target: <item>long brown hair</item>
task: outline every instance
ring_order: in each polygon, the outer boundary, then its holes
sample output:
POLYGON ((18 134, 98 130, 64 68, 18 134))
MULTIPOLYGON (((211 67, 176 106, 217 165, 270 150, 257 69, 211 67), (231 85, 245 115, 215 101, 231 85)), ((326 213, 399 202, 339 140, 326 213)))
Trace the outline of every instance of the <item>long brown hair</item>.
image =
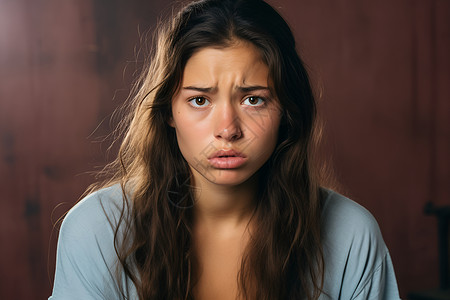
POLYGON ((316 106, 306 70, 296 51, 295 40, 289 27, 283 19, 270 5, 260 0, 205 0, 191 3, 158 29, 153 52, 149 57, 149 62, 136 86, 136 91, 123 122, 124 130, 118 158, 105 169, 111 179, 97 187, 120 183, 124 192, 124 205, 119 222, 115 237, 115 243, 120 269, 135 286, 140 299, 193 299, 192 291, 195 285, 195 256, 192 250, 192 208, 194 204, 193 190, 189 185, 191 172, 178 147, 174 129, 167 124, 171 114, 171 101, 179 86, 185 64, 193 53, 204 47, 226 47, 237 40, 249 41, 258 48, 268 67, 275 94, 282 107, 282 116, 277 146, 273 154, 259 171, 259 195, 253 218, 257 225, 244 254, 238 277, 240 295, 244 298, 267 299, 318 299, 323 281, 323 262, 320 234, 320 203, 319 182, 313 158, 314 151, 316 106))

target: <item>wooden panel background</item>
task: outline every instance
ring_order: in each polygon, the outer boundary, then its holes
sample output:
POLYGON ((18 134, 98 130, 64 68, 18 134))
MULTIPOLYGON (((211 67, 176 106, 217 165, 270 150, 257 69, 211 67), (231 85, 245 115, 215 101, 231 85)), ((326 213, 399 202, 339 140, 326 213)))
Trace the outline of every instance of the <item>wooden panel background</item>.
MULTIPOLYGON (((333 159, 339 181, 351 197, 368 208, 377 218, 391 252, 403 299, 410 290, 437 286, 436 224, 434 218, 422 215, 423 205, 430 200, 441 205, 450 204, 450 86, 450 2, 446 0, 360 0, 318 1, 270 0, 289 21, 299 41, 299 47, 312 71, 312 77, 323 92, 320 103, 327 126, 327 152, 333 159)), ((170 1, 66 0, 0 0, 0 290, 0 299, 43 299, 49 296, 54 269, 56 234, 51 225, 75 202, 93 178, 89 173, 106 162, 106 143, 95 143, 96 138, 107 135, 115 123, 108 120, 114 109, 127 97, 131 79, 139 64, 134 63, 139 34, 155 24, 161 11, 170 12, 170 1)))

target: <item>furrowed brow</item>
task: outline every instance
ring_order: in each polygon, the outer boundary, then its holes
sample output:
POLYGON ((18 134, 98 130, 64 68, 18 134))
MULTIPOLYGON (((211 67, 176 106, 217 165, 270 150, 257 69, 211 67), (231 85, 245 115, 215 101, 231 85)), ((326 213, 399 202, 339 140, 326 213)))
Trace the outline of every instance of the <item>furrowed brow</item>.
POLYGON ((191 90, 204 93, 210 93, 214 91, 215 89, 211 87, 204 87, 206 88, 200 87, 191 86, 187 86, 182 88, 185 90, 191 90))
POLYGON ((247 93, 260 90, 269 91, 270 91, 268 87, 262 86, 238 86, 237 88, 240 92, 247 93))

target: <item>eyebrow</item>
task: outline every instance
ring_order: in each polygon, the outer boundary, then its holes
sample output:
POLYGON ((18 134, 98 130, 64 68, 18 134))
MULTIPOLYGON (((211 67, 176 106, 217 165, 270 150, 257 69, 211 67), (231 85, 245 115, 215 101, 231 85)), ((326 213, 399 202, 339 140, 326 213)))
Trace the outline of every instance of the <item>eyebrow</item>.
POLYGON ((238 86, 237 89, 242 92, 245 93, 251 92, 259 90, 265 90, 269 91, 269 89, 268 87, 256 85, 257 86, 238 86))
MULTIPOLYGON (((236 89, 244 93, 252 92, 254 91, 261 90, 265 90, 269 91, 269 88, 264 86, 254 85, 256 86, 237 86, 236 89)), ((189 86, 185 86, 187 87, 183 87, 183 89, 188 90, 192 90, 204 93, 210 93, 216 90, 218 88, 214 87, 203 87, 189 86)))
POLYGON ((204 87, 206 88, 200 87, 190 86, 183 87, 184 90, 192 90, 204 93, 208 93, 213 92, 211 91, 215 90, 215 88, 209 87, 204 87))

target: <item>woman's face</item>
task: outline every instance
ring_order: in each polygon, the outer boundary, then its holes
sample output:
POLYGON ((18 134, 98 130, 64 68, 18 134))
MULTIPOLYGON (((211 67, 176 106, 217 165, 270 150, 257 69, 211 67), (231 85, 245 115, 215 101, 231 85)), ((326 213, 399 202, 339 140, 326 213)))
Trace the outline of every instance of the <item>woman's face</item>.
POLYGON ((280 111, 277 99, 269 90, 269 72, 258 51, 251 43, 239 42, 227 48, 204 48, 198 51, 188 60, 184 70, 181 86, 172 102, 172 117, 170 124, 175 130, 180 151, 190 166, 196 185, 203 183, 230 186, 242 184, 255 174, 268 159, 276 146, 278 130, 280 122, 280 111))

